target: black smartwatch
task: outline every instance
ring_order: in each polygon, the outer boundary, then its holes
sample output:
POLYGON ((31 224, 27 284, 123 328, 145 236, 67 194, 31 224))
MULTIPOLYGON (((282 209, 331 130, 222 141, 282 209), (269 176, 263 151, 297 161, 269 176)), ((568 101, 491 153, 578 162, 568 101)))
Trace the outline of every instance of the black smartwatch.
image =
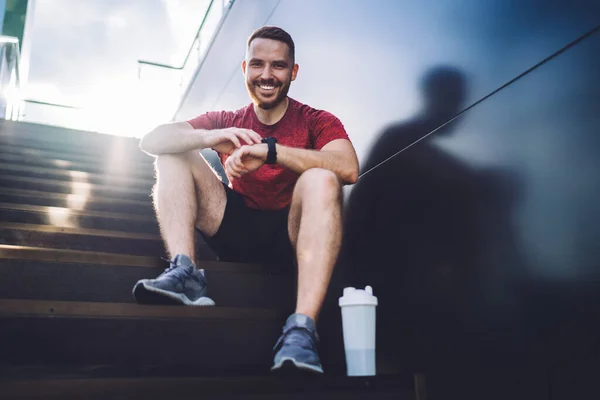
POLYGON ((266 143, 268 146, 268 151, 266 163, 271 165, 276 163, 277 156, 275 143, 276 145, 277 141, 278 140, 273 137, 267 137, 262 139, 261 143, 266 143))

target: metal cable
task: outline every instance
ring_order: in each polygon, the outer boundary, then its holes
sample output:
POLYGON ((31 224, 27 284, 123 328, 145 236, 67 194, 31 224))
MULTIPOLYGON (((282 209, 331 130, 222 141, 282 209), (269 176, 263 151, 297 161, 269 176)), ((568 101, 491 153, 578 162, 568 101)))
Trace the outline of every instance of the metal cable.
POLYGON ((424 139, 428 137, 454 120, 463 114, 487 99, 530 73, 541 66, 587 38, 600 31, 600 25, 597 26, 568 44, 517 76, 468 107, 453 117, 414 142, 410 144, 366 171, 359 175, 359 179, 390 160, 414 145, 424 139))

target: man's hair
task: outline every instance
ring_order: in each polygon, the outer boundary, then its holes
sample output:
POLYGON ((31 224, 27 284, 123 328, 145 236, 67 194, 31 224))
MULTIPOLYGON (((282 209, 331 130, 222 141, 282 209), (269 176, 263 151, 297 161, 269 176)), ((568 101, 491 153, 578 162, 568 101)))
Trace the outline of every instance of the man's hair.
POLYGON ((291 36, 284 30, 278 27, 274 26, 264 26, 259 28, 252 33, 248 39, 247 44, 247 49, 249 48, 251 43, 254 39, 261 38, 275 40, 282 42, 287 44, 289 49, 289 54, 293 62, 295 62, 295 45, 293 40, 291 36))

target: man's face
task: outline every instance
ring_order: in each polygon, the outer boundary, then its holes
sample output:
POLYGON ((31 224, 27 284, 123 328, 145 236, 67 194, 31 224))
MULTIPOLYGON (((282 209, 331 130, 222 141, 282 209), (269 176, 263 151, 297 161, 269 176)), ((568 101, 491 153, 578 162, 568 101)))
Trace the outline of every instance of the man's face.
POLYGON ((244 72, 246 84, 249 94, 255 104, 262 109, 271 109, 281 102, 286 97, 290 87, 291 81, 295 80, 298 68, 298 64, 293 64, 289 54, 289 50, 288 45, 283 42, 275 40, 261 38, 257 38, 252 41, 248 49, 246 57, 242 64, 242 68, 244 72))

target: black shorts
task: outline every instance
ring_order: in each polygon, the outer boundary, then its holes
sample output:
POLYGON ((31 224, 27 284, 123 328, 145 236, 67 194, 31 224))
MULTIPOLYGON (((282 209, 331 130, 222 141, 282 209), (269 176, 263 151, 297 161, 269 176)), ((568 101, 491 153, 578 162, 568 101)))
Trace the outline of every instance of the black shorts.
POLYGON ((281 267, 295 266, 295 252, 288 235, 288 222, 289 206, 281 210, 272 211, 252 209, 245 204, 243 197, 223 183, 226 194, 226 205, 223 219, 219 228, 215 235, 208 237, 198 230, 204 240, 221 261, 266 264, 281 267))

